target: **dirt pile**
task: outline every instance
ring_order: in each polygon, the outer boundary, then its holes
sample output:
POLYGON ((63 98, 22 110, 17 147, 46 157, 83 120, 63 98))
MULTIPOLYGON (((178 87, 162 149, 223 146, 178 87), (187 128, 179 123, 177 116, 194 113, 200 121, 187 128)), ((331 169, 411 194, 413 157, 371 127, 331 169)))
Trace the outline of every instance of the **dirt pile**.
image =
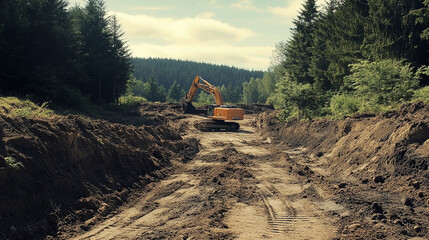
POLYGON ((0 115, 0 190, 0 238, 4 237, 28 239, 42 237, 49 235, 55 236, 60 231, 71 223, 82 223, 81 227, 85 229, 99 218, 107 215, 126 200, 131 189, 138 188, 163 177, 174 161, 190 161, 198 151, 198 142, 194 139, 182 139, 178 133, 164 126, 144 126, 140 127, 111 123, 99 120, 91 120, 78 116, 56 116, 51 119, 33 119, 0 115))
POLYGON ((418 102, 403 105, 399 110, 376 115, 356 115, 340 120, 333 120, 291 121, 283 124, 276 119, 276 111, 267 112, 260 115, 254 123, 260 130, 262 134, 270 137, 273 142, 290 147, 304 147, 305 151, 312 157, 301 164, 321 174, 325 178, 322 182, 330 193, 336 196, 337 202, 346 205, 352 211, 351 215, 344 218, 340 223, 343 239, 353 239, 359 237, 365 239, 377 239, 381 238, 404 239, 411 237, 428 237, 429 213, 429 105, 418 102))
POLYGON ((275 117, 276 111, 262 114, 255 124, 262 130, 268 132, 273 139, 286 143, 294 147, 305 146, 316 155, 320 157, 324 156, 335 160, 336 165, 332 167, 342 170, 349 166, 356 166, 355 171, 375 174, 379 172, 384 172, 390 175, 408 175, 417 174, 423 176, 428 176, 429 146, 429 106, 419 102, 404 105, 397 111, 387 112, 376 116, 366 115, 357 115, 340 120, 318 120, 302 122, 294 121, 283 123, 278 122, 275 117))

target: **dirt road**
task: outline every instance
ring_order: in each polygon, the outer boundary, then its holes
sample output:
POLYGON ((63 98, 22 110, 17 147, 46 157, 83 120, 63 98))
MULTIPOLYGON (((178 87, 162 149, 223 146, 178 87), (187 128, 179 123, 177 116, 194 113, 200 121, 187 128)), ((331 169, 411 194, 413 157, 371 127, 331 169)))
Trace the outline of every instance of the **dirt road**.
MULTIPOLYGON (((164 180, 149 185, 140 196, 122 208, 103 222, 95 225, 84 234, 73 239, 331 239, 337 236, 336 220, 349 213, 346 209, 330 200, 328 195, 318 188, 305 175, 314 173, 307 168, 295 163, 297 158, 305 158, 302 149, 292 149, 282 146, 273 146, 268 139, 262 139, 251 125, 249 116, 241 125, 240 131, 233 133, 216 132, 210 133, 201 133, 189 128, 184 137, 200 139, 201 151, 193 161, 181 164, 171 176, 164 180)), ((202 119, 196 116, 190 119, 183 119, 192 127, 192 122, 202 119)))

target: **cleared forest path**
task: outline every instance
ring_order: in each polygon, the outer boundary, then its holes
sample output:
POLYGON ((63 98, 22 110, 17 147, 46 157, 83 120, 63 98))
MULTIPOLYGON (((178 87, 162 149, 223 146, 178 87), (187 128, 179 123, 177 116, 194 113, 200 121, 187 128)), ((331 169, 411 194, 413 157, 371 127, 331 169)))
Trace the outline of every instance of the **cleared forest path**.
POLYGON ((84 234, 73 239, 330 239, 338 237, 336 223, 341 215, 347 215, 347 211, 341 206, 336 204, 319 188, 315 181, 308 180, 315 176, 307 177, 309 169, 299 162, 305 162, 315 168, 317 164, 300 149, 291 149, 284 146, 273 145, 269 139, 264 139, 255 133, 255 129, 251 126, 249 118, 242 122, 240 131, 233 133, 215 132, 201 133, 191 127, 193 121, 201 120, 201 117, 197 116, 182 120, 189 122, 186 137, 193 137, 200 140, 201 150, 195 159, 188 163, 180 164, 174 174, 162 181, 150 184, 140 197, 123 207, 117 214, 94 226, 84 234))

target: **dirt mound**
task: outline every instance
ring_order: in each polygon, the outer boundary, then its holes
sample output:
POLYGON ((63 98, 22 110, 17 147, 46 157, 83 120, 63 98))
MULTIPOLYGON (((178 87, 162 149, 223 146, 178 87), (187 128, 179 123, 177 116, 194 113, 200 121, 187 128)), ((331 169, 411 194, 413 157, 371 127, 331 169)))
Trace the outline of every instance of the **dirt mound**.
POLYGON ((348 239, 359 237, 366 239, 384 238, 401 239, 412 237, 429 237, 429 231, 425 228, 429 223, 429 169, 429 106, 421 102, 403 104, 399 110, 375 115, 359 114, 339 120, 323 120, 279 122, 276 117, 276 111, 267 112, 259 116, 254 123, 262 133, 278 144, 284 144, 290 147, 304 147, 305 151, 313 157, 307 160, 310 166, 324 175, 326 188, 336 196, 338 202, 347 205, 354 213, 348 217, 342 220, 342 234, 348 239))
POLYGON ((55 236, 57 232, 72 223, 86 223, 81 226, 88 227, 99 218, 107 215, 126 200, 131 189, 138 188, 163 177, 173 161, 190 161, 198 151, 198 142, 194 139, 182 140, 179 134, 164 126, 153 127, 149 126, 138 127, 111 123, 99 120, 91 120, 78 116, 56 116, 51 119, 33 119, 0 115, 0 188, 3 192, 0 196, 0 236, 15 238, 32 239, 49 235, 55 236))
POLYGON ((254 104, 238 104, 237 106, 244 109, 245 110, 245 114, 257 114, 272 110, 274 110, 274 108, 272 105, 264 104, 260 104, 256 103, 254 104))
MULTIPOLYGON (((428 168, 429 152, 429 106, 419 102, 404 105, 397 111, 391 111, 375 116, 357 115, 340 120, 317 120, 301 122, 296 120, 284 123, 279 122, 275 116, 277 112, 273 111, 261 115, 254 123, 263 131, 268 133, 274 140, 286 143, 293 147, 305 146, 316 155, 320 157, 324 156, 334 160, 339 165, 345 164, 341 169, 351 165, 360 166, 355 170, 368 173, 385 172, 390 175, 406 175, 417 174, 423 176, 429 174, 428 168), (361 166, 365 164, 369 165, 367 167, 361 166)), ((335 164, 334 168, 339 168, 335 164)))

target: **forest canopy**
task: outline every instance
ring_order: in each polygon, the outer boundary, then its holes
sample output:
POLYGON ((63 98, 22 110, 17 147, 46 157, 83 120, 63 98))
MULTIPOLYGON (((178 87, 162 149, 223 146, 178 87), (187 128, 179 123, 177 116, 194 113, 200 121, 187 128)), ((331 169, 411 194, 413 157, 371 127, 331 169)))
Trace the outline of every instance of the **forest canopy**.
POLYGON ((120 25, 115 17, 107 15, 103 0, 88 0, 84 7, 74 6, 69 9, 67 0, 41 0, 37 1, 19 0, 2 0, 0 4, 0 62, 1 66, 0 77, 0 93, 4 95, 12 95, 29 97, 37 101, 52 101, 57 104, 77 107, 87 100, 98 104, 111 103, 117 103, 119 96, 125 92, 127 82, 131 75, 130 53, 125 43, 120 25))

